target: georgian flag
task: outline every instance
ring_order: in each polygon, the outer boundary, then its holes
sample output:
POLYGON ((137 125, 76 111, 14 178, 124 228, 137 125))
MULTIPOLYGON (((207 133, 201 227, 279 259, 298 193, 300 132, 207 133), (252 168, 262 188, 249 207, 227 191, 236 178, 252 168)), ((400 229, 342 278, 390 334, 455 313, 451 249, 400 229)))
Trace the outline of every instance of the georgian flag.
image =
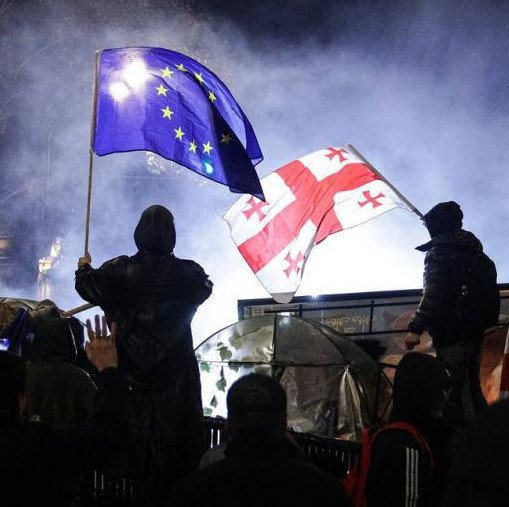
POLYGON ((290 302, 299 286, 305 263, 313 246, 324 240, 328 235, 359 225, 396 207, 412 211, 381 178, 378 174, 348 148, 329 148, 314 152, 289 163, 261 180, 266 202, 249 195, 243 195, 225 214, 223 218, 229 225, 232 238, 242 255, 264 287, 277 302, 284 303, 290 302))

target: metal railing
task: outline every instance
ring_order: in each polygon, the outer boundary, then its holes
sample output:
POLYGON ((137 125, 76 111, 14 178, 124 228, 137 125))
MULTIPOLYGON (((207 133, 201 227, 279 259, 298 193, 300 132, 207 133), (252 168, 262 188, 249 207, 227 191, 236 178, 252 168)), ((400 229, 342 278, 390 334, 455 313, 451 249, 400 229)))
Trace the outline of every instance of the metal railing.
MULTIPOLYGON (((360 446, 356 443, 326 438, 295 432, 289 432, 298 445, 302 453, 315 465, 339 478, 345 475, 354 464, 358 455, 360 446)), ((95 470, 85 475, 83 494, 79 502, 79 507, 134 507, 135 484, 132 479, 118 476, 110 473, 105 473, 95 470)), ((222 433, 225 427, 226 422, 223 418, 204 417, 206 433, 206 441, 209 448, 221 443, 222 433)))

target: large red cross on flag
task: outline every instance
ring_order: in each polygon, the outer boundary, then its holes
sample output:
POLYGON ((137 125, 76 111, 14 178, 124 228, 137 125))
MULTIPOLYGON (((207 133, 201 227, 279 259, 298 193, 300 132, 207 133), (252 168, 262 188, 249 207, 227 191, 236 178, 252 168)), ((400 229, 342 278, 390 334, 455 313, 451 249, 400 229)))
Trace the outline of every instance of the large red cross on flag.
POLYGON ((263 191, 266 198, 265 202, 247 194, 243 196, 223 215, 230 228, 232 238, 239 250, 262 284, 277 302, 290 302, 300 283, 305 263, 313 246, 324 240, 329 235, 363 223, 396 207, 411 210, 381 177, 350 149, 329 147, 309 154, 282 167, 261 180, 263 191))

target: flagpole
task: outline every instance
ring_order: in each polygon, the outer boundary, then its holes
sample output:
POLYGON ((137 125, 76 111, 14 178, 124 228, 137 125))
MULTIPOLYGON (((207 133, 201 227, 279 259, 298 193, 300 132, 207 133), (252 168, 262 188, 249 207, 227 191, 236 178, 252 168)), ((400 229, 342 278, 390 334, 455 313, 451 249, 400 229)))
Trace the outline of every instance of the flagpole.
POLYGON ((65 317, 69 317, 81 312, 92 308, 96 306, 98 306, 91 303, 88 303, 84 304, 69 310, 63 312, 63 316, 65 317))
POLYGON ((366 158, 355 149, 353 145, 347 144, 347 148, 359 158, 375 172, 398 196, 407 206, 421 218, 423 218, 423 214, 402 194, 369 162, 366 158))
POLYGON ((99 66, 99 58, 101 51, 96 51, 95 55, 94 76, 92 98, 93 102, 91 128, 90 135, 89 158, 88 184, 85 231, 85 254, 88 254, 89 240, 90 219, 91 213, 92 182, 93 170, 93 162, 94 156, 93 148, 95 137, 95 131, 97 112, 97 86, 99 66))

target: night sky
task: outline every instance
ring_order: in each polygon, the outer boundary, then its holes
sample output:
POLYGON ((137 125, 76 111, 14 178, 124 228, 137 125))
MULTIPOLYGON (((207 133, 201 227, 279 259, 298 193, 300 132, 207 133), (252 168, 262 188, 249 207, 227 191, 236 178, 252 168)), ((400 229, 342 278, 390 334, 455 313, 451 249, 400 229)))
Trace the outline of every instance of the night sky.
MULTIPOLYGON (((24 268, 18 280, 3 280, 1 272, 2 296, 36 297, 37 260, 48 252, 56 236, 63 238, 63 258, 57 271, 54 298, 64 310, 82 304, 73 287, 74 267, 83 250, 94 52, 99 49, 130 46, 158 46, 185 53, 209 67, 227 84, 253 125, 265 158, 256 168, 261 178, 291 160, 323 147, 352 144, 423 213, 442 200, 457 200, 465 212, 464 228, 476 234, 498 266, 499 282, 509 282, 509 260, 506 256, 506 226, 509 214, 505 173, 509 151, 509 31, 509 6, 504 2, 393 1, 274 1, 270 2, 117 0, 108 2, 74 1, 0 1, 0 33, 2 73, 0 88, 1 233, 16 236, 16 260, 24 268)), ((164 159, 141 152, 96 157, 90 246, 94 266, 113 256, 135 252, 132 234, 142 209, 151 204, 160 203, 174 211, 178 235, 176 255, 200 262, 216 285, 213 295, 198 312, 194 324, 196 342, 236 320, 237 298, 268 297, 234 246, 222 216, 239 196, 164 159)), ((328 238, 312 251, 298 295, 421 288, 423 255, 413 248, 429 238, 417 215, 393 210, 376 220, 328 238)))

